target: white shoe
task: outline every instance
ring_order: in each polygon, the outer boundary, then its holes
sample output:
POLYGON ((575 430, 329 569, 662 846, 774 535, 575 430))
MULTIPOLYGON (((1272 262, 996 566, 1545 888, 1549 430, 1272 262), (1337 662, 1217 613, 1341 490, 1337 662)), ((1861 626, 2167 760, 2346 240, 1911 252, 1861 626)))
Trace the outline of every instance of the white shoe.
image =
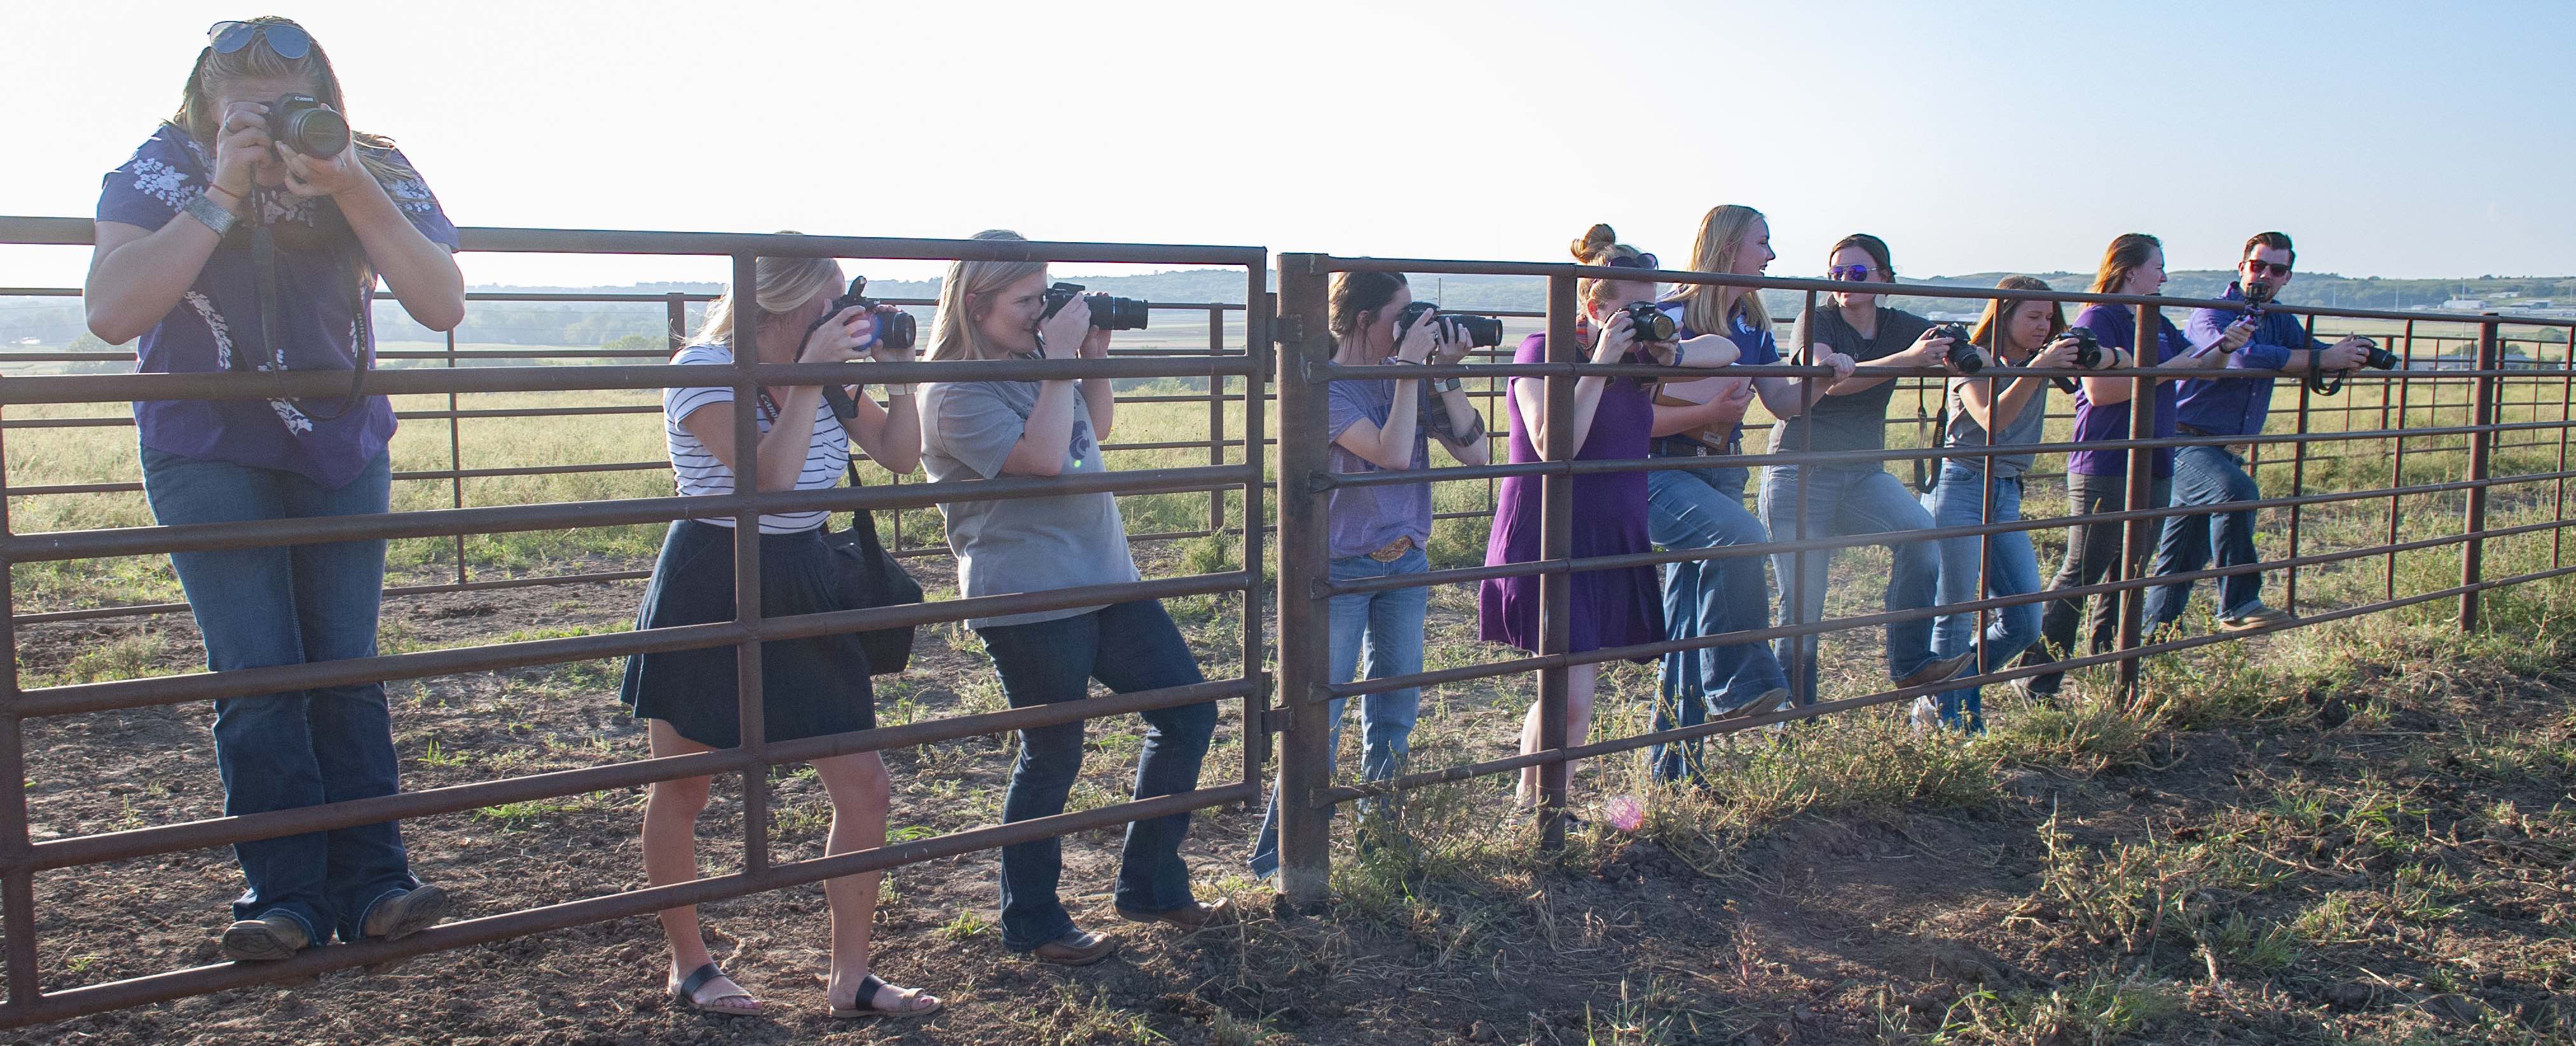
POLYGON ((1908 718, 1917 736, 1929 734, 1941 725, 1937 707, 1929 696, 1918 696, 1911 706, 1908 718))

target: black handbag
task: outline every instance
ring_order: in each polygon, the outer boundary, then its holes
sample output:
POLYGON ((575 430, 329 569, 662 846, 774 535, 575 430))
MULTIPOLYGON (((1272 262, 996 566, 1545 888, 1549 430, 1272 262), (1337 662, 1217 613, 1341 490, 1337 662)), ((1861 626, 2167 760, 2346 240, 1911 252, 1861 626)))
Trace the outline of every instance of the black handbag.
MULTIPOLYGON (((823 538, 840 563, 842 584, 856 606, 869 608, 924 603, 924 590, 883 547, 874 528, 872 513, 865 509, 853 509, 848 530, 826 530, 823 538)), ((915 640, 916 625, 860 632, 857 637, 867 655, 871 676, 899 673, 906 668, 915 640)), ((862 485, 854 462, 848 466, 848 480, 853 489, 862 485)))

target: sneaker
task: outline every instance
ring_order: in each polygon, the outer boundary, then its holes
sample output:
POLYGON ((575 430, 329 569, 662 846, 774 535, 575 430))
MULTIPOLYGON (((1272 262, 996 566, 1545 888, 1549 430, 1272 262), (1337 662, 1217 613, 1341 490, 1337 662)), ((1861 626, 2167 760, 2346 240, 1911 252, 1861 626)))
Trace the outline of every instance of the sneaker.
POLYGON ((219 950, 225 959, 240 962, 262 962, 283 960, 291 957, 310 944, 309 936, 297 920, 285 915, 272 915, 262 919, 235 921, 221 936, 219 950))
POLYGON ((2293 620, 2293 616, 2285 611, 2270 607, 2259 602, 2243 614, 2231 617, 2219 617, 2218 622, 2221 631, 2232 632, 2253 630, 2282 624, 2293 620))
POLYGON ((1974 661, 1977 652, 1973 649, 1952 657, 1934 660, 1895 682, 1896 688, 1902 689, 1938 683, 1954 677, 1974 661))

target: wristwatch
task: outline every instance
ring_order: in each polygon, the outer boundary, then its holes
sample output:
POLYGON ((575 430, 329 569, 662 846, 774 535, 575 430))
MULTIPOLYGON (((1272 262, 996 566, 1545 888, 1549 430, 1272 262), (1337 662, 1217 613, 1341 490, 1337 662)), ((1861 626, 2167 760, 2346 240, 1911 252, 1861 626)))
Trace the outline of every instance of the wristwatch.
POLYGON ((1430 382, 1432 390, 1439 393, 1446 393, 1460 390, 1462 386, 1462 379, 1455 377, 1446 378, 1434 379, 1430 382))
POLYGON ((220 238, 225 237, 239 220, 237 215, 212 200, 202 190, 189 199, 181 211, 204 224, 220 238))

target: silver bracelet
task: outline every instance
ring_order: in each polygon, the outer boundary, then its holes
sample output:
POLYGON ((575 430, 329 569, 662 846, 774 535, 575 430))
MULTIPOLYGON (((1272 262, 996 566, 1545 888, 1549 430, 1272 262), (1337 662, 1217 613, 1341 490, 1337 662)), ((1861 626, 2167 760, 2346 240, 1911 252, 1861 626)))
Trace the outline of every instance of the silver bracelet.
POLYGON ((227 235, 239 220, 238 215, 214 202, 205 192, 201 191, 188 200, 182 207, 182 212, 206 225, 219 239, 227 235))

